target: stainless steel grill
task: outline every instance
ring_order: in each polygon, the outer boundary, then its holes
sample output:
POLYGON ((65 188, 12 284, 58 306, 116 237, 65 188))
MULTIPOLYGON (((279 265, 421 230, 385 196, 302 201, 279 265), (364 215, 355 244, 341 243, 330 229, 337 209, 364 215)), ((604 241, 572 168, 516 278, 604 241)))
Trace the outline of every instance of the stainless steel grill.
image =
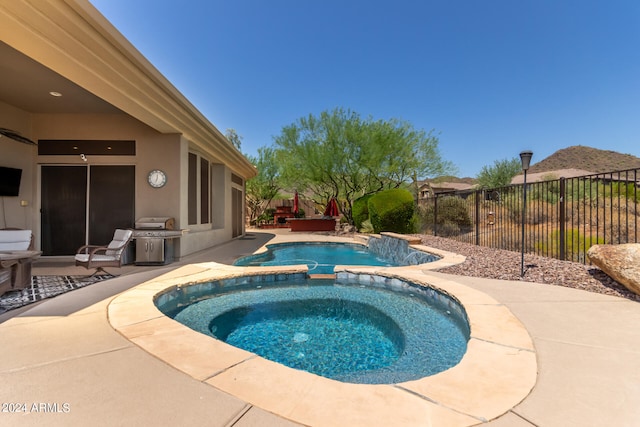
POLYGON ((148 265, 167 264, 173 261, 173 239, 180 237, 187 230, 174 230, 175 220, 171 217, 145 217, 138 219, 135 223, 135 228, 133 232, 133 237, 136 241, 136 265, 148 265))
POLYGON ((175 220, 171 217, 143 217, 138 219, 135 223, 135 230, 147 230, 151 229, 158 230, 173 230, 175 225, 175 220))

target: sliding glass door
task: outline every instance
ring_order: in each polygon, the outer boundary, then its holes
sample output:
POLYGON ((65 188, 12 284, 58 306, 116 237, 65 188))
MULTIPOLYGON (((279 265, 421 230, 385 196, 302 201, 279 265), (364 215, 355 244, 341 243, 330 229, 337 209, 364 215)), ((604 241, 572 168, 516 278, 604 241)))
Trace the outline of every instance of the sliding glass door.
POLYGON ((135 220, 135 166, 90 166, 81 165, 77 166, 42 166, 41 173, 41 245, 44 256, 73 255, 79 247, 85 244, 93 244, 100 245, 109 243, 116 228, 132 228, 135 220))

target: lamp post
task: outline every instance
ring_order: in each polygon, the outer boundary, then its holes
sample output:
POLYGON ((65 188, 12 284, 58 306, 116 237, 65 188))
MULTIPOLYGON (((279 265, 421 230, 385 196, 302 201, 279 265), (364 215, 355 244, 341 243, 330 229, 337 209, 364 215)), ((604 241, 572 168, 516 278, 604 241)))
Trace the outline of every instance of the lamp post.
POLYGON ((524 263, 525 241, 525 232, 526 210, 526 205, 527 183, 526 179, 527 175, 527 170, 529 169, 530 161, 533 155, 532 151, 522 151, 520 155, 524 177, 523 190, 523 196, 522 219, 522 229, 521 252, 521 277, 525 276, 524 275, 524 263))

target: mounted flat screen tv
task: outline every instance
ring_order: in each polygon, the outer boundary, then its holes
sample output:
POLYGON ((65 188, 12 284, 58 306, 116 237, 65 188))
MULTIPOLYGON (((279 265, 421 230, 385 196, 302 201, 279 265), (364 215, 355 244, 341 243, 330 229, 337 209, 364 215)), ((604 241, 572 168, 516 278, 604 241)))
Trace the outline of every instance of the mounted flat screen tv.
POLYGON ((20 184, 21 180, 22 170, 13 168, 5 167, 0 167, 0 196, 6 196, 15 197, 19 195, 20 184))

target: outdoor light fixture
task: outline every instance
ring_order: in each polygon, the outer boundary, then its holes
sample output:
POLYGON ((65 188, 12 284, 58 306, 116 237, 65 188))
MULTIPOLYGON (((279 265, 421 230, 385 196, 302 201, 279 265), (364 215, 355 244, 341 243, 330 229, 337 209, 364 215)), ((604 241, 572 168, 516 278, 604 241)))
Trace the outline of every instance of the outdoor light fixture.
POLYGON ((520 155, 524 177, 523 182, 523 196, 522 219, 522 226, 521 257, 521 277, 525 276, 524 275, 524 263, 525 241, 525 232, 526 210, 526 205, 527 183, 526 179, 527 175, 527 171, 529 168, 531 159, 533 154, 532 151, 522 151, 520 155))
POLYGON ((526 172, 529 168, 531 159, 533 155, 532 151, 524 151, 520 153, 520 156, 522 165, 522 169, 524 172, 526 177, 526 172))

